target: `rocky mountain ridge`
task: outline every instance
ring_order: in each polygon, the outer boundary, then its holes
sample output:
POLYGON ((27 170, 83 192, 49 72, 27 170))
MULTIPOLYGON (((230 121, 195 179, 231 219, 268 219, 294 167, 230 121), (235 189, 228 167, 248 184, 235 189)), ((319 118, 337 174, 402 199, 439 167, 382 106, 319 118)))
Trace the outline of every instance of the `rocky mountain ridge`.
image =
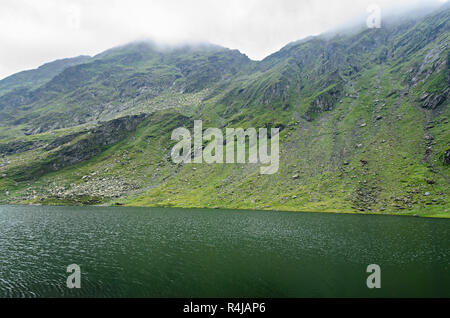
POLYGON ((189 45, 163 49, 150 42, 139 42, 111 49, 96 56, 59 61, 36 70, 17 74, 0 82, 0 202, 42 204, 118 204, 154 206, 209 207, 306 211, 415 214, 429 216, 448 216, 450 138, 448 97, 450 84, 450 8, 444 7, 420 18, 407 18, 379 29, 362 29, 357 32, 318 36, 292 43, 260 62, 252 61, 239 52, 212 45, 189 45), (174 143, 170 139, 171 132, 178 127, 191 128, 195 119, 203 119, 203 127, 280 127, 280 172, 272 176, 259 175, 259 165, 178 165, 171 161, 170 150, 174 143))

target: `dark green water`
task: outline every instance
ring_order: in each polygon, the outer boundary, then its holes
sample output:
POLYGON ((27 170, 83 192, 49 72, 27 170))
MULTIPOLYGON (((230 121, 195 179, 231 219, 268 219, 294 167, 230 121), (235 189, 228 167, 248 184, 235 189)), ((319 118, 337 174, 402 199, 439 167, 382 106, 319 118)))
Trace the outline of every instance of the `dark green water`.
POLYGON ((0 297, 116 296, 121 297, 443 297, 450 297, 450 230, 450 220, 376 216, 201 210, 86 207, 34 207, 0 206, 0 297), (381 265, 381 289, 371 290, 366 287, 366 267, 370 264, 381 265), (66 288, 67 266, 74 263, 81 266, 81 290, 66 288))

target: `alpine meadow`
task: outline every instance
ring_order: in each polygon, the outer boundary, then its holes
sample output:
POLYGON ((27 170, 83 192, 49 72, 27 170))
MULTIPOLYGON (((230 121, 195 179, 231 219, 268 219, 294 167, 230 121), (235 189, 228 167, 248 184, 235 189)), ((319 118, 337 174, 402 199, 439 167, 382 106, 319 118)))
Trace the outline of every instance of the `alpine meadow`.
MULTIPOLYGON (((0 204, 63 205, 90 205, 233 209, 411 215, 450 218, 450 107, 450 8, 448 4, 421 15, 384 20, 381 28, 360 27, 311 37, 291 43, 261 61, 254 61, 238 51, 207 43, 163 46, 151 41, 140 41, 113 48, 95 56, 83 56, 54 61, 33 70, 19 72, 0 81, 0 204), (202 120, 202 129, 219 128, 223 133, 230 128, 279 129, 279 169, 274 174, 261 174, 262 162, 219 164, 173 162, 170 153, 177 141, 171 139, 172 132, 182 126, 193 132, 195 120, 202 120)), ((204 139, 200 148, 208 148, 208 141, 204 139)), ((228 149, 224 141, 223 154, 228 149)))

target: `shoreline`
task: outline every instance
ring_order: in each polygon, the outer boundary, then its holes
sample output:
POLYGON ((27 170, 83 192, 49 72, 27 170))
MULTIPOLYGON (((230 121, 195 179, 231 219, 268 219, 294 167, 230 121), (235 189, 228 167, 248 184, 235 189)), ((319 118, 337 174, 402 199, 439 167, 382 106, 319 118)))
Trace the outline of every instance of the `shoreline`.
POLYGON ((333 214, 349 215, 372 216, 388 216, 409 217, 435 219, 450 219, 450 212, 446 212, 431 214, 427 214, 416 210, 403 212, 391 212, 387 211, 379 212, 365 212, 343 211, 315 211, 299 210, 277 209, 270 208, 264 209, 257 209, 222 207, 177 206, 161 205, 132 205, 122 204, 118 205, 109 203, 93 205, 79 204, 80 205, 68 204, 48 204, 17 203, 13 204, 0 204, 0 206, 33 206, 66 207, 70 206, 75 207, 97 207, 120 208, 146 208, 177 209, 182 209, 187 210, 191 209, 202 210, 230 210, 246 212, 266 212, 289 213, 300 213, 333 214))

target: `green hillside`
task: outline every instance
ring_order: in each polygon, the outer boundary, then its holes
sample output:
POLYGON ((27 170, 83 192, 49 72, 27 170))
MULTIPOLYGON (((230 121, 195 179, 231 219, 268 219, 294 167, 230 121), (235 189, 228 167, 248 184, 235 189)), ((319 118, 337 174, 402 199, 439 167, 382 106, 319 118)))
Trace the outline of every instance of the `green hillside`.
POLYGON ((91 58, 83 57, 50 68, 44 66, 36 70, 14 75, 0 82, 0 204, 105 204, 112 205, 229 208, 270 210, 371 213, 450 217, 450 129, 449 125, 450 59, 450 7, 445 6, 425 17, 386 21, 381 29, 366 29, 333 35, 327 34, 292 43, 260 62, 252 61, 238 51, 207 44, 165 47, 149 42, 134 43, 112 49, 91 58), (214 127, 276 127, 280 128, 280 167, 277 174, 261 176, 258 164, 174 164, 170 156, 172 131, 179 127, 192 128, 196 119, 203 119, 203 128, 214 127))

